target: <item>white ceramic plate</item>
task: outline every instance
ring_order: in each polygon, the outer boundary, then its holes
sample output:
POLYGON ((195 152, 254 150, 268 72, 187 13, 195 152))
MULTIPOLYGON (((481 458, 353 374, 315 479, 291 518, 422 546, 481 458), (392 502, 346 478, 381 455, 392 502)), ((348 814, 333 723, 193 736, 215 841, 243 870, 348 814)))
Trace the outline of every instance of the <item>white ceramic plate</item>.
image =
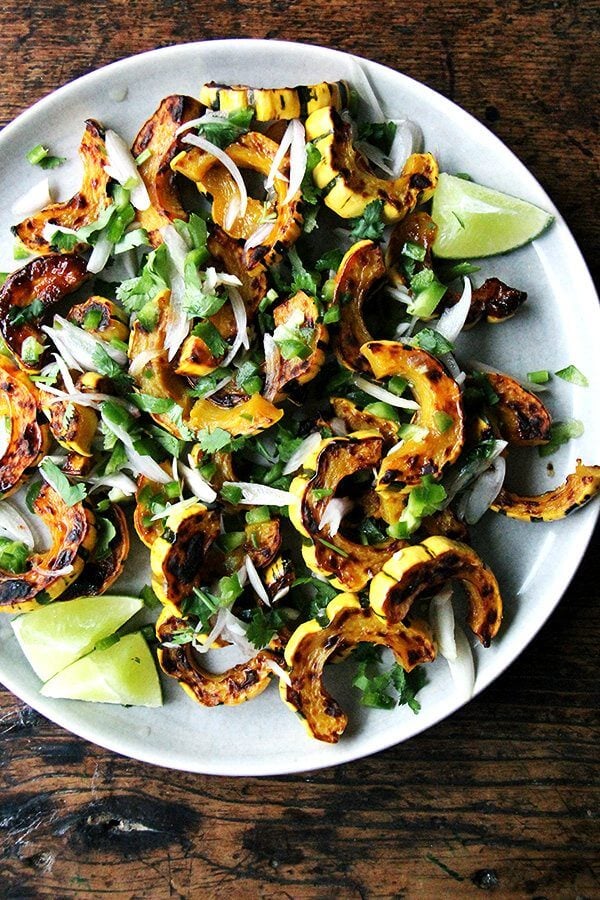
MULTIPOLYGON (((290 85, 347 78, 360 89, 359 79, 367 74, 390 117, 409 117, 422 126, 426 148, 437 154, 443 171, 468 171, 474 179, 531 201, 555 213, 557 222, 538 242, 510 255, 485 261, 477 279, 495 275, 528 292, 529 300, 517 316, 499 328, 481 325, 459 344, 460 356, 474 356, 517 375, 545 367, 553 371, 574 362, 591 380, 587 391, 555 379, 546 398, 556 418, 576 417, 585 421, 586 434, 551 457, 556 473, 551 479, 535 451, 529 452, 518 472, 512 472, 513 483, 539 493, 562 480, 579 456, 589 463, 599 462, 600 428, 593 414, 592 397, 600 379, 598 303, 589 274, 568 229, 539 184, 507 148, 475 119, 432 90, 392 70, 330 50, 281 42, 227 40, 170 47, 120 61, 65 86, 33 106, 0 134, 0 183, 2 187, 0 269, 14 268, 8 214, 13 201, 45 174, 26 163, 25 152, 40 142, 49 142, 52 152, 69 157, 69 164, 49 174, 66 198, 80 183, 76 150, 85 117, 97 118, 130 140, 163 97, 170 93, 197 94, 200 84, 210 80, 266 86, 290 85)), ((278 774, 319 768, 365 756, 409 738, 452 713, 462 703, 455 694, 443 659, 428 667, 429 682, 420 695, 423 710, 417 717, 405 707, 391 712, 361 709, 341 667, 335 667, 336 695, 350 713, 350 724, 340 743, 332 747, 309 739, 298 720, 281 704, 275 686, 243 707, 204 709, 193 703, 172 680, 165 680, 165 706, 155 711, 46 699, 38 695, 39 682, 19 650, 7 617, 0 619, 0 680, 12 691, 56 723, 89 740, 139 760, 188 771, 232 775, 278 774)), ((591 506, 558 524, 524 524, 487 514, 477 531, 476 546, 498 575, 507 609, 501 635, 487 652, 476 647, 477 693, 491 683, 515 658, 543 624, 565 590, 580 561, 594 525, 596 511, 591 506)), ((148 576, 136 574, 141 584, 148 576)))

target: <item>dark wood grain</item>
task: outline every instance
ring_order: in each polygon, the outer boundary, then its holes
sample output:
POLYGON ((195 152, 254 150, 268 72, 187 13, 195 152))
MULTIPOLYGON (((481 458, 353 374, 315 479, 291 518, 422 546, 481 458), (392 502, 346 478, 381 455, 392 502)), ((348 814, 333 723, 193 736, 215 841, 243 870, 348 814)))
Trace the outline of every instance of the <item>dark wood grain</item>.
MULTIPOLYGON (((562 604, 532 644, 504 676, 465 709, 427 733, 367 760, 304 776, 236 780, 179 774, 133 762, 89 745, 52 725, 7 692, 0 691, 0 898, 87 897, 100 892, 113 897, 299 897, 475 897, 488 890, 499 897, 593 898, 600 895, 598 864, 598 803, 597 662, 600 628, 597 558, 597 537, 562 604)), ((207 6, 192 0, 36 3, 6 1, 0 13, 0 50, 4 72, 0 85, 0 125, 64 82, 113 60, 168 43, 235 36, 304 40, 362 54, 403 71, 455 100, 498 134, 533 171, 565 215, 592 269, 598 260, 596 83, 598 70, 595 0, 525 0, 521 2, 375 3, 218 0, 207 6)))

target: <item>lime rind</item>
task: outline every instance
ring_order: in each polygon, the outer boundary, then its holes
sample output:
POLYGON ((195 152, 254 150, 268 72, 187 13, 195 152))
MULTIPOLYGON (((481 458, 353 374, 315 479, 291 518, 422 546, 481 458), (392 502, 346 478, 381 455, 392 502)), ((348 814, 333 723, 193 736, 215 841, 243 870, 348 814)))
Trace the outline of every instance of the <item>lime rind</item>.
POLYGON ((141 609, 144 605, 142 600, 132 597, 104 595, 106 596, 81 597, 63 602, 56 602, 22 615, 11 622, 18 641, 31 666, 42 681, 47 681, 75 661, 91 651, 99 641, 111 635, 141 609))
POLYGON ((42 687, 41 694, 46 697, 136 706, 157 707, 162 706, 162 692, 154 659, 142 634, 138 632, 122 636, 118 642, 103 650, 94 650, 58 673, 42 687))
POLYGON ((525 245, 539 237, 554 220, 553 216, 535 205, 510 195, 447 173, 441 173, 434 195, 431 215, 438 228, 438 233, 432 249, 438 258, 455 259, 481 258, 506 253, 525 245))

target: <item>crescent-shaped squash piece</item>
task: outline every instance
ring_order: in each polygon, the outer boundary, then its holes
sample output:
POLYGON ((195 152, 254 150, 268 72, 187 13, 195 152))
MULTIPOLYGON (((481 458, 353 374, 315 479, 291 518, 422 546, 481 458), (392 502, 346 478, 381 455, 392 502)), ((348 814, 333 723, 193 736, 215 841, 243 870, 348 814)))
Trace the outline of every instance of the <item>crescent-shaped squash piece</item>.
POLYGON ((81 596, 93 596, 105 594, 120 576, 129 553, 130 547, 129 529, 125 515, 120 507, 115 504, 102 513, 102 517, 108 519, 115 529, 115 534, 103 556, 97 556, 94 548, 81 573, 75 582, 70 585, 60 597, 61 601, 81 596))
POLYGON ((332 82, 322 82, 317 84, 278 88, 253 88, 241 85, 230 86, 212 82, 203 85, 200 91, 200 101, 211 109, 229 113, 250 107, 254 108, 256 121, 265 122, 305 117, 323 106, 332 106, 340 110, 349 106, 351 97, 348 83, 344 81, 332 82))
POLYGON ((501 435, 510 445, 524 447, 544 444, 549 441, 552 422, 550 414, 539 397, 519 384, 516 380, 502 373, 490 372, 485 376, 498 399, 497 403, 487 407, 487 413, 491 420, 495 422, 501 435))
POLYGON ((459 580, 465 589, 469 601, 468 624, 484 646, 488 646, 500 627, 502 616, 502 601, 497 581, 491 570, 469 546, 442 536, 431 536, 421 543, 407 547, 393 556, 371 582, 369 593, 370 604, 375 612, 393 622, 401 622, 406 618, 415 600, 422 595, 432 595, 449 581, 459 580))
POLYGON ((372 339, 363 319, 363 306, 371 292, 377 288, 385 276, 386 272, 383 255, 379 247, 371 241, 365 240, 356 243, 346 252, 335 275, 334 284, 333 304, 339 306, 340 318, 335 343, 336 355, 343 366, 355 371, 369 371, 369 365, 361 355, 361 346, 372 339))
POLYGON ((4 429, 9 435, 5 450, 0 459, 0 496, 7 497, 16 490, 34 470, 36 465, 47 451, 50 442, 47 425, 41 421, 37 405, 37 393, 32 382, 15 364, 9 357, 0 354, 0 418, 4 420, 4 429))
POLYGON ((83 165, 83 175, 81 189, 68 201, 49 205, 39 212, 25 219, 15 227, 14 231, 23 244, 33 252, 42 255, 50 254, 54 251, 43 234, 46 224, 60 228, 77 230, 98 220, 102 211, 110 202, 107 193, 109 178, 105 168, 108 161, 106 151, 103 129, 95 120, 86 120, 84 132, 79 150, 79 154, 83 165))
POLYGON ((589 502, 600 492, 600 466, 585 465, 578 458, 575 471, 567 476, 565 482, 553 489, 536 496, 524 496, 502 489, 490 508, 494 511, 512 518, 535 522, 543 521, 548 522, 557 520, 569 515, 589 502))
POLYGON ((379 379, 395 375, 405 378, 419 406, 413 422, 425 436, 408 438, 397 449, 393 449, 382 461, 378 478, 378 489, 382 490, 391 484, 416 485, 425 474, 440 477, 445 466, 455 461, 460 454, 464 441, 464 419, 460 389, 456 382, 445 371, 441 363, 432 355, 421 349, 390 341, 371 341, 361 348, 362 355, 366 358, 375 376, 379 379))
POLYGON ((285 399, 284 388, 291 383, 306 384, 317 376, 325 360, 325 349, 329 339, 327 327, 318 322, 319 312, 315 300, 302 291, 298 292, 276 307, 273 311, 273 317, 276 327, 290 326, 294 328, 305 329, 310 336, 306 341, 310 351, 303 359, 297 356, 285 360, 277 344, 273 341, 272 354, 265 360, 265 397, 276 402, 285 399))
POLYGON ((33 503, 35 513, 49 530, 52 540, 51 546, 48 550, 30 555, 25 573, 16 574, 0 569, 0 612, 16 613, 29 611, 59 597, 79 575, 96 541, 96 531, 93 513, 80 502, 69 507, 55 490, 48 484, 43 484, 33 503))
POLYGON ((424 622, 413 621, 409 627, 400 622, 392 623, 376 614, 370 607, 362 608, 356 595, 342 592, 329 603, 326 610, 329 624, 323 627, 314 619, 297 627, 289 640, 285 650, 285 661, 290 669, 288 682, 280 679, 280 694, 285 703, 302 718, 309 734, 316 739, 329 743, 336 743, 346 728, 348 717, 323 685, 323 668, 331 656, 342 657, 359 644, 365 642, 390 648, 397 662, 408 672, 417 665, 432 661, 436 654, 434 642, 428 627, 424 622))

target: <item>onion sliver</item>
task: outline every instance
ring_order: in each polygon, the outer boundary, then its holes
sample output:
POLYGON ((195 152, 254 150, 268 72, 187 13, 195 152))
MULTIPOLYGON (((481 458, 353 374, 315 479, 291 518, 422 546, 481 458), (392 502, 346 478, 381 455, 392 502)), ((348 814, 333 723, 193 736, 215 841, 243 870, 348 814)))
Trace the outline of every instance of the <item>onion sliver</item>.
POLYGON ((400 397, 384 388, 369 381, 361 376, 354 374, 352 377, 355 384, 359 389, 372 396, 395 407, 413 410, 420 409, 419 405, 416 401, 407 399, 400 397))
POLYGON ((135 481, 123 472, 116 472, 108 475, 98 476, 90 476, 87 480, 92 486, 89 493, 91 493, 104 487, 115 488, 125 495, 130 496, 136 493, 137 489, 137 485, 135 481))
POLYGON ((331 536, 335 536, 338 532, 343 518, 353 507, 353 503, 350 498, 333 498, 329 500, 320 519, 319 526, 321 530, 327 527, 331 536))
POLYGON ((46 207, 53 203, 53 199, 49 185, 49 179, 46 177, 29 189, 14 202, 11 209, 11 213, 15 222, 34 215, 46 207))
POLYGON ((226 368, 235 357, 242 346, 249 348, 249 341, 247 329, 247 311, 243 300, 239 292, 235 287, 229 287, 229 296, 236 323, 237 333, 231 348, 222 362, 220 363, 221 367, 226 368))
POLYGON ((445 587, 432 598, 429 611, 429 618, 435 640, 438 646, 439 653, 448 660, 455 660, 457 656, 455 637, 455 622, 452 601, 452 587, 445 587))
POLYGON ((321 440, 321 436, 319 432, 313 432, 305 438, 293 453, 283 469, 283 475, 288 475, 300 468, 305 458, 317 448, 321 440))
POLYGON ((457 505, 457 512, 467 524, 472 525, 479 521, 497 497, 503 485, 506 471, 506 461, 501 455, 493 460, 488 468, 477 477, 469 488, 460 499, 457 505))
POLYGON ((105 234, 100 234, 99 238, 94 246, 86 267, 88 271, 94 274, 100 273, 105 267, 113 250, 114 245, 105 234))
POLYGON ((265 188, 268 192, 273 186, 276 178, 287 181, 288 180, 279 170, 286 153, 291 145, 293 135, 292 122, 295 120, 291 120, 288 124, 274 156, 265 183, 265 188))
POLYGON ((290 164, 290 169, 288 189, 283 201, 284 205, 289 203, 300 189, 306 170, 307 158, 305 128, 297 118, 290 121, 288 128, 291 129, 290 164))
POLYGON ((12 433, 12 418, 8 415, 2 415, 0 418, 0 460, 2 460, 6 453, 10 444, 12 433))
POLYGON ((141 211, 149 208, 151 204, 148 192, 139 172, 128 146, 121 136, 110 129, 106 131, 105 142, 108 159, 108 163, 105 168, 109 175, 122 185, 129 183, 134 185, 130 189, 130 200, 134 208, 141 211))
POLYGON ((471 306, 472 289, 470 280, 466 276, 464 279, 464 288, 461 296, 457 303, 445 310, 442 314, 436 326, 436 331, 444 337, 451 343, 453 343, 463 328, 470 310, 471 306))
POLYGON ((185 262, 189 249, 186 241, 182 238, 173 225, 169 224, 162 229, 162 235, 168 251, 169 261, 169 277, 171 292, 168 317, 166 325, 164 346, 168 354, 168 360, 171 361, 189 332, 189 320, 184 305, 185 283, 185 262))
POLYGON ((224 482, 224 486, 239 488, 242 492, 242 498, 239 503, 245 505, 267 505, 277 507, 287 506, 297 501, 295 495, 289 492, 259 484, 246 482, 224 482))
POLYGON ((33 550, 35 542, 33 534, 26 520, 21 514, 12 504, 4 500, 0 506, 0 533, 12 540, 20 541, 27 546, 29 550, 33 550))
POLYGON ((461 627, 455 624, 455 631, 456 659, 447 659, 448 663, 456 691, 460 700, 463 702, 470 700, 473 694, 475 679, 475 673, 473 656, 470 644, 464 632, 461 627))
POLYGON ((254 563, 249 555, 246 555, 245 560, 246 571, 250 584, 262 602, 271 607, 271 601, 254 563))

